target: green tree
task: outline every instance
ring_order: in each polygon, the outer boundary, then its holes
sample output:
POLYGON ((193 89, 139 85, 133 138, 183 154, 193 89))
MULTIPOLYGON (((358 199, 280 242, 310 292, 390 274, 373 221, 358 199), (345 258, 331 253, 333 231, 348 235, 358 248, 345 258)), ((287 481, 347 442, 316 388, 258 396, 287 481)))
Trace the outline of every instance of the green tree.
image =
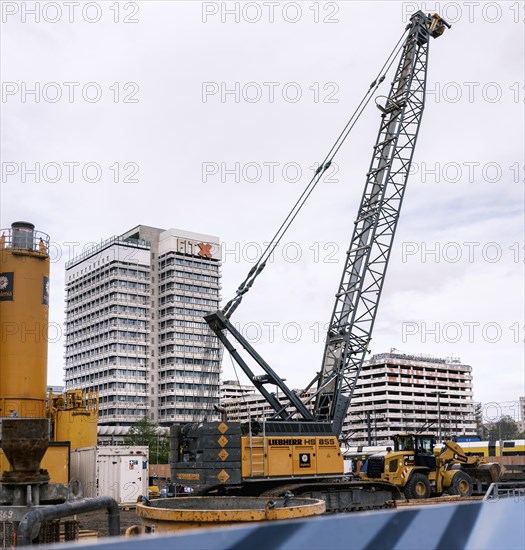
POLYGON ((483 426, 483 433, 484 439, 492 441, 507 440, 517 439, 519 434, 519 429, 517 424, 512 417, 508 415, 504 415, 496 422, 488 423, 483 426))
POLYGON ((125 445, 139 445, 148 446, 149 450, 149 462, 152 464, 165 464, 169 463, 169 440, 167 435, 163 429, 157 424, 145 417, 138 421, 131 427, 125 440, 125 445))

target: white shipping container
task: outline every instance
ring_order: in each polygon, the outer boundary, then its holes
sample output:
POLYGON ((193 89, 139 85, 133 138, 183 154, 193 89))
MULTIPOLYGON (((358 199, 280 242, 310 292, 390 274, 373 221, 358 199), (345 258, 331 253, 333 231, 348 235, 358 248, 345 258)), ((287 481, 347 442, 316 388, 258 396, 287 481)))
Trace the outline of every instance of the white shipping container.
POLYGON ((148 463, 149 455, 148 446, 101 446, 80 448, 71 451, 70 467, 71 479, 77 478, 81 483, 84 497, 111 496, 120 504, 126 504, 135 503, 139 495, 147 495, 149 477, 149 467, 148 463))

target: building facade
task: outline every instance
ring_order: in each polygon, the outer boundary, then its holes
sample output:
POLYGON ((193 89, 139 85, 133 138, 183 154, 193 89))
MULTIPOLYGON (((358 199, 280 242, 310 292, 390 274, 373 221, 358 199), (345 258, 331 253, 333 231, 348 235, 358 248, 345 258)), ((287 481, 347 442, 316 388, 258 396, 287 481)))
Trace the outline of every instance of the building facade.
POLYGON ((221 383, 221 388, 220 392, 221 404, 225 401, 233 400, 236 402, 242 403, 244 396, 254 394, 260 395, 259 394, 254 386, 249 384, 241 385, 238 381, 230 380, 223 380, 221 383))
POLYGON ((364 363, 356 388, 349 413, 343 430, 351 437, 352 444, 367 445, 369 441, 373 445, 382 445, 391 444, 393 434, 403 432, 416 432, 421 431, 434 434, 439 441, 457 436, 476 437, 476 412, 473 400, 472 367, 461 363, 459 358, 445 358, 397 353, 385 353, 373 356, 364 363))
MULTIPOLYGON (((461 436, 472 437, 476 435, 476 415, 475 404, 472 400, 472 367, 462 364, 458 358, 439 358, 392 353, 387 353, 374 356, 364 363, 343 428, 343 436, 351 446, 391 444, 393 435, 402 432, 422 431, 433 434, 440 440, 461 436)), ((253 388, 252 393, 245 392, 242 398, 231 395, 227 398, 223 398, 222 405, 227 409, 229 418, 233 420, 263 419, 269 417, 273 411, 264 398, 253 388)), ((296 391, 305 401, 308 396, 296 391)))
POLYGON ((129 426, 145 417, 162 424, 217 418, 212 405, 219 403, 220 345, 202 317, 219 308, 220 299, 221 255, 218 237, 174 229, 165 230, 146 226, 138 226, 121 235, 112 237, 66 263, 66 318, 65 381, 67 389, 88 388, 99 393, 99 433, 103 438, 126 433, 129 426))
POLYGON ((221 404, 225 409, 228 420, 233 421, 245 422, 251 420, 256 420, 269 419, 273 413, 273 409, 259 391, 252 385, 247 384, 243 385, 236 381, 229 380, 222 382, 221 389, 221 404))
POLYGON ((519 401, 520 405, 519 420, 518 425, 520 432, 525 432, 525 396, 521 396, 519 401))

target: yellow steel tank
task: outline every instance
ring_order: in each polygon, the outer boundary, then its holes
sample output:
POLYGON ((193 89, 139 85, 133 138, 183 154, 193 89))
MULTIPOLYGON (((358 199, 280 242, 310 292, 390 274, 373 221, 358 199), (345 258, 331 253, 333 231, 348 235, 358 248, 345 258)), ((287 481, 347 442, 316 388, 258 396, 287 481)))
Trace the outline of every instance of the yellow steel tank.
MULTIPOLYGON (((271 498, 265 497, 215 496, 193 497, 185 496, 181 497, 150 500, 147 504, 136 503, 136 513, 141 519, 142 533, 162 533, 178 531, 186 529, 211 527, 254 522, 276 520, 287 520, 325 514, 326 508, 325 500, 299 497, 285 498, 279 497, 271 498)), ((141 529, 132 529, 127 534, 137 534, 141 529)))
POLYGON ((54 441, 69 441, 72 449, 95 446, 97 445, 98 399, 98 393, 81 390, 68 390, 64 394, 58 395, 54 395, 50 391, 49 400, 51 407, 50 414, 53 424, 54 441))
POLYGON ((0 416, 13 416, 41 418, 46 416, 47 361, 47 341, 49 297, 49 236, 35 230, 32 224, 25 222, 15 222, 10 229, 0 230, 0 416))

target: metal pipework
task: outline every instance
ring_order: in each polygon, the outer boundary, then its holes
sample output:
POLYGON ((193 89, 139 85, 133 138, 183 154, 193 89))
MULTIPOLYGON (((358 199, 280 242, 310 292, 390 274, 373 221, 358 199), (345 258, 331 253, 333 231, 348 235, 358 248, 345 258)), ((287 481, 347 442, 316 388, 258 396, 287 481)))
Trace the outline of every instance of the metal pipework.
POLYGON ((109 536, 120 536, 120 512, 116 500, 111 497, 103 496, 94 498, 80 500, 56 505, 52 505, 32 510, 23 517, 18 527, 17 534, 17 546, 26 546, 31 545, 32 541, 36 534, 33 537, 33 531, 37 527, 44 521, 52 520, 70 516, 76 514, 94 511, 106 508, 108 513, 108 524, 109 536))

